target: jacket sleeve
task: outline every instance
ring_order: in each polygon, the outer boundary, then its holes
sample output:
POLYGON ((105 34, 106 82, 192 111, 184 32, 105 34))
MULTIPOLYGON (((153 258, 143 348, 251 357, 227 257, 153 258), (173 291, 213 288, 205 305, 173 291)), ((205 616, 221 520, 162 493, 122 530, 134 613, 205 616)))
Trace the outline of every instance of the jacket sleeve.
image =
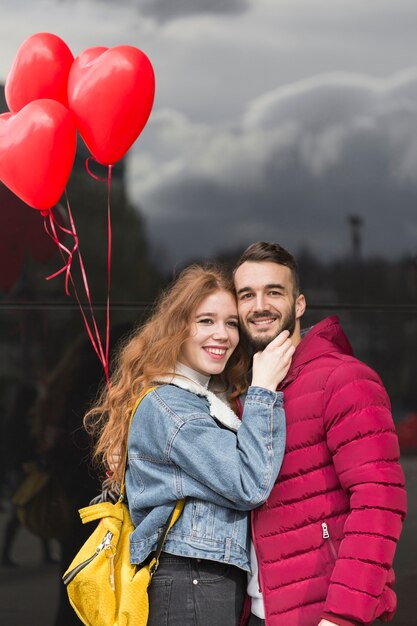
POLYGON ((327 402, 324 413, 327 442, 340 483, 350 499, 350 511, 344 527, 344 537, 340 545, 328 592, 324 611, 328 614, 343 616, 366 624, 372 622, 376 615, 393 612, 394 606, 384 606, 383 594, 384 588, 393 584, 392 562, 406 512, 406 500, 404 476, 399 461, 399 445, 391 413, 389 399, 381 381, 375 372, 361 362, 351 361, 343 363, 333 371, 327 382, 326 394, 327 402))
POLYGON ((247 510, 257 507, 266 500, 272 488, 281 465, 285 446, 285 418, 282 393, 269 391, 256 387, 250 387, 246 399, 242 422, 237 434, 219 426, 209 414, 197 413, 180 423, 165 452, 168 459, 182 470, 187 476, 186 484, 190 493, 177 493, 178 497, 190 496, 203 498, 208 501, 242 510, 247 510))

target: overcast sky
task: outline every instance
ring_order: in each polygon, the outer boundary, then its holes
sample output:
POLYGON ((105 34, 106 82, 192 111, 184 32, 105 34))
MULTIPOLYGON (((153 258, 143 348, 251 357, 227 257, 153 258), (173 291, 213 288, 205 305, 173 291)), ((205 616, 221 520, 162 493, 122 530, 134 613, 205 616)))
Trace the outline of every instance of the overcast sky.
POLYGON ((141 48, 152 61, 156 75, 156 101, 148 124, 128 155, 129 197, 143 210, 152 244, 167 266, 195 258, 208 258, 220 251, 242 247, 257 239, 275 240, 295 251, 306 246, 325 259, 349 254, 351 240, 346 216, 358 213, 363 219, 363 253, 396 257, 417 252, 417 3, 413 0, 177 0, 13 0, 0 0, 0 80, 4 82, 17 50, 26 37, 40 31, 53 32, 65 40, 75 56, 88 47, 128 44, 141 48))

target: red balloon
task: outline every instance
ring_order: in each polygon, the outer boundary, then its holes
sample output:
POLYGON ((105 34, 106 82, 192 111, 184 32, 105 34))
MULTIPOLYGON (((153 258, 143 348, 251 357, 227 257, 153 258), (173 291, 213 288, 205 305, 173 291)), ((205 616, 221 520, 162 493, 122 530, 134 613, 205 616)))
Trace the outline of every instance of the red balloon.
POLYGON ((155 79, 151 62, 145 54, 135 47, 123 45, 112 48, 96 47, 87 49, 76 58, 71 68, 68 81, 68 92, 69 106, 75 115, 77 127, 86 145, 95 159, 105 165, 112 164, 121 159, 137 138, 143 129, 149 117, 153 104, 155 88, 155 79))
POLYGON ((19 48, 5 83, 5 96, 9 109, 14 112, 21 110, 25 105, 34 100, 46 98, 56 100, 68 107, 67 85, 69 72, 74 59, 73 55, 66 43, 56 35, 48 33, 37 33, 27 38, 19 48))
POLYGON ((6 113, 0 116, 0 179, 9 189, 30 206, 41 211, 48 210, 58 202, 64 192, 74 162, 76 149, 76 129, 74 119, 70 111, 57 101, 48 99, 40 99, 26 105, 20 112, 14 114, 6 113))

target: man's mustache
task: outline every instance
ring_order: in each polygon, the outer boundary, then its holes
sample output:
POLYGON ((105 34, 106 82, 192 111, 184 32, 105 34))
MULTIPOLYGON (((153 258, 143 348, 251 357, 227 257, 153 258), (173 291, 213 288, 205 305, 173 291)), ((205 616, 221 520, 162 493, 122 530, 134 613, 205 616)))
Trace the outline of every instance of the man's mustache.
POLYGON ((281 316, 277 313, 274 314, 269 311, 264 311, 262 312, 256 312, 251 315, 249 319, 249 321, 255 320, 261 318, 266 319, 264 318, 276 319, 280 319, 281 316))

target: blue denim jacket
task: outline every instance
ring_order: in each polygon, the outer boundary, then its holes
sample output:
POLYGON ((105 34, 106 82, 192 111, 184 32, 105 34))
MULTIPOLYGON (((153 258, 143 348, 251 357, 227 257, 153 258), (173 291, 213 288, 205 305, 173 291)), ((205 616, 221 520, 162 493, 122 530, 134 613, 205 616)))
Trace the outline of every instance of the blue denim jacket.
MULTIPOLYGON (((248 510, 258 507, 266 500, 273 486, 281 465, 285 446, 285 420, 282 392, 274 392, 258 387, 249 387, 241 423, 233 416, 240 426, 236 433, 220 423, 208 398, 173 384, 164 384, 149 393, 139 405, 133 418, 128 439, 128 465, 126 473, 126 491, 130 512, 135 529, 131 536, 131 562, 140 564, 156 547, 158 537, 177 499, 187 498, 182 515, 168 534, 164 548, 167 553, 230 563, 250 572, 250 534, 248 510)), ((221 403, 231 413, 230 409, 221 403)))

